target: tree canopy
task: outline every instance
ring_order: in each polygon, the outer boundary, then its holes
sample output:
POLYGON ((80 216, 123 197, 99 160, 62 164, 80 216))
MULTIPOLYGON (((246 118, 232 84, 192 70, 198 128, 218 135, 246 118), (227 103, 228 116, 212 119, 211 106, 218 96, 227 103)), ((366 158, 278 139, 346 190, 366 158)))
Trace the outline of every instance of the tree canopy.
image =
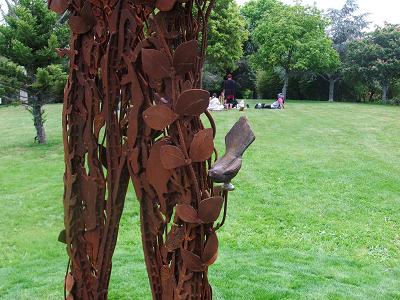
POLYGON ((342 8, 338 9, 329 9, 326 16, 330 21, 327 32, 332 41, 335 48, 339 53, 340 55, 344 55, 345 49, 348 42, 362 37, 365 29, 369 26, 370 22, 366 20, 368 13, 358 14, 359 6, 356 0, 347 0, 342 8))
POLYGON ((24 68, 16 64, 8 59, 4 57, 0 56, 0 97, 7 100, 12 99, 19 90, 24 87, 22 83, 26 81, 26 73, 24 68))
POLYGON ((319 74, 323 79, 329 82, 329 101, 334 101, 334 95, 335 85, 342 77, 342 62, 344 58, 348 43, 351 41, 362 37, 366 28, 370 23, 366 20, 367 14, 358 14, 359 7, 356 0, 347 0, 341 9, 329 9, 326 15, 330 22, 327 28, 327 32, 333 43, 333 47, 338 53, 340 59, 336 65, 328 66, 328 68, 319 74))
POLYGON ((257 43, 258 49, 256 53, 252 54, 252 60, 254 68, 277 68, 283 70, 284 84, 282 92, 286 97, 289 77, 295 72, 304 72, 304 71, 325 69, 338 64, 338 56, 332 47, 332 43, 325 33, 325 28, 328 22, 315 7, 302 6, 298 4, 294 6, 290 6, 282 5, 275 5, 270 11, 265 13, 257 23, 253 33, 253 40, 257 43))
POLYGON ((234 0, 223 0, 219 1, 216 1, 215 7, 211 15, 209 23, 208 44, 206 55, 207 62, 214 67, 216 71, 224 73, 227 71, 232 71, 237 67, 236 64, 243 55, 243 43, 248 39, 248 32, 245 28, 245 20, 240 14, 239 8, 234 0))
MULTIPOLYGON (((221 90, 221 84, 226 73, 232 73, 238 85, 238 97, 254 94, 256 90, 269 97, 282 90, 286 96, 290 78, 290 97, 302 99, 325 99, 329 87, 329 100, 375 101, 400 98, 400 76, 397 71, 399 58, 396 51, 400 46, 396 36, 398 25, 387 25, 367 34, 370 24, 367 20, 368 14, 360 13, 357 0, 346 0, 342 8, 328 9, 325 15, 314 7, 303 5, 301 1, 294 1, 294 5, 284 5, 281 0, 249 0, 239 7, 235 0, 218 0, 210 17, 208 36, 208 44, 202 82, 204 88, 214 92, 221 90), (382 90, 382 97, 378 96, 382 90)), ((7 101, 20 98, 20 90, 28 92, 28 102, 34 115, 38 138, 44 131, 40 117, 43 112, 43 105, 51 101, 62 99, 67 67, 66 63, 56 55, 55 48, 67 47, 69 35, 67 27, 62 25, 58 16, 48 10, 46 0, 7 0, 8 12, 0 26, 0 97, 7 101)))
POLYGON ((241 9, 241 14, 245 17, 249 30, 252 31, 256 28, 257 24, 260 20, 263 15, 271 11, 271 9, 280 3, 276 0, 251 0, 247 2, 246 2, 241 9))
POLYGON ((69 34, 68 29, 57 22, 58 16, 54 13, 48 10, 46 1, 38 0, 19 0, 17 3, 5 17, 5 24, 0 25, 0 54, 17 64, 24 67, 29 75, 34 74, 38 68, 44 68, 51 64, 60 62, 55 50, 58 47, 66 46, 69 34))
POLYGON ((387 24, 383 27, 379 27, 374 31, 368 34, 364 39, 356 40, 349 44, 349 48, 347 52, 346 68, 349 73, 354 74, 365 82, 368 82, 372 80, 378 81, 382 88, 382 100, 383 104, 387 101, 388 91, 391 83, 400 77, 400 26, 398 25, 387 24))
POLYGON ((248 37, 248 32, 245 28, 245 20, 240 14, 239 8, 234 0, 222 0, 216 2, 215 7, 210 17, 209 24, 208 41, 208 45, 206 53, 206 61, 203 78, 203 84, 207 89, 214 90, 219 90, 224 75, 228 72, 233 72, 237 67, 237 62, 243 57, 243 45, 248 37))
MULTIPOLYGON (((246 21, 246 25, 250 33, 253 32, 256 27, 258 22, 263 15, 270 11, 273 7, 279 3, 277 0, 250 0, 242 6, 240 11, 242 15, 246 21)), ((245 51, 245 55, 250 55, 257 51, 257 45, 253 40, 252 35, 250 34, 249 39, 246 41, 244 49, 245 51)))

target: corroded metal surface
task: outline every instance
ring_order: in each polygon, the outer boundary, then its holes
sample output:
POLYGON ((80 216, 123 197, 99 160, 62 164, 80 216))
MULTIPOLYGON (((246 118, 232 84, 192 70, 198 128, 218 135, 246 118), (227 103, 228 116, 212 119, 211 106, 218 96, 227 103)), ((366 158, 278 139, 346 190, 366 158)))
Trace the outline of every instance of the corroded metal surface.
POLYGON ((141 231, 145 258, 153 299, 212 299, 212 291, 207 278, 208 267, 217 259, 218 245, 215 223, 228 193, 214 186, 208 172, 214 151, 215 126, 204 128, 199 116, 204 113, 212 120, 206 110, 209 100, 209 93, 199 88, 207 38, 207 22, 214 0, 148 0, 70 0, 49 0, 49 8, 61 14, 68 9, 71 14, 68 22, 72 32, 69 49, 60 49, 59 54, 70 58, 70 74, 65 90, 63 114, 63 125, 65 160, 64 193, 65 238, 70 264, 65 280, 65 298, 70 299, 106 299, 112 266, 112 257, 116 244, 119 225, 129 181, 133 183, 140 206, 141 231))

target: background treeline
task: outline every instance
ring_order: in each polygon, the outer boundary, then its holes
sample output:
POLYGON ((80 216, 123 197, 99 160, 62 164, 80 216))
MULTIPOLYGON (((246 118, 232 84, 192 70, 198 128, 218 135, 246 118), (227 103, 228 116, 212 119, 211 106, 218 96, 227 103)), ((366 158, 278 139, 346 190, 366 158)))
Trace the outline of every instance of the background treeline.
MULTIPOLYGON (((209 44, 202 78, 203 88, 220 94, 222 88, 222 82, 228 73, 232 73, 239 86, 237 98, 274 98, 278 92, 283 92, 289 99, 313 99, 317 100, 398 103, 400 98, 400 25, 388 24, 371 31, 366 14, 359 14, 356 0, 348 0, 341 9, 331 9, 324 13, 313 7, 303 5, 298 1, 293 5, 286 5, 278 0, 250 0, 240 7, 234 0, 217 0, 209 24, 209 44)), ((46 139, 44 126, 45 118, 43 107, 48 102, 61 102, 68 71, 67 60, 58 56, 55 49, 68 47, 69 31, 66 24, 69 15, 58 16, 47 8, 47 0, 8 0, 6 12, 1 9, 0 34, 0 96, 2 104, 13 102, 22 102, 32 114, 37 134, 36 138, 39 143, 44 143, 46 139)))
POLYGON ((358 13, 359 8, 356 0, 347 0, 342 9, 332 9, 322 12, 314 7, 303 5, 299 1, 294 5, 286 5, 276 0, 250 0, 239 8, 234 0, 217 1, 219 9, 214 10, 214 18, 210 26, 210 46, 208 51, 203 83, 205 88, 218 93, 221 89, 221 83, 227 73, 232 73, 239 86, 239 97, 248 98, 274 98, 278 92, 282 92, 292 99, 300 99, 365 102, 399 103, 400 94, 400 26, 395 24, 386 24, 382 27, 373 27, 367 20, 368 14, 358 13))

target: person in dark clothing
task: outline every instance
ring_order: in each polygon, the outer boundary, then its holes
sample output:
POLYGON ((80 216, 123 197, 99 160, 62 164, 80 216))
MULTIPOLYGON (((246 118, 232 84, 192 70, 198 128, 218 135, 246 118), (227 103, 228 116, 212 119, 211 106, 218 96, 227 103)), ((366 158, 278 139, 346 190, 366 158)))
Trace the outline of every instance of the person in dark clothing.
POLYGON ((232 79, 232 75, 230 73, 228 76, 228 79, 224 81, 223 86, 224 93, 226 101, 225 102, 226 109, 232 109, 236 100, 236 96, 235 98, 236 92, 236 82, 232 79))

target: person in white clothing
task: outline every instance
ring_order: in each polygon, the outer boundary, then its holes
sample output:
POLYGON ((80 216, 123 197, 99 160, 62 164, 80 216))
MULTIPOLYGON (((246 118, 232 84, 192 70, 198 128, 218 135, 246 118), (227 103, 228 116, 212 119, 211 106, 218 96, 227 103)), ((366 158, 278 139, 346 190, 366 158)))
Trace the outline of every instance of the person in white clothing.
POLYGON ((219 111, 224 110, 224 105, 221 104, 216 94, 214 93, 212 97, 210 98, 209 107, 208 105, 208 110, 213 111, 219 111))

